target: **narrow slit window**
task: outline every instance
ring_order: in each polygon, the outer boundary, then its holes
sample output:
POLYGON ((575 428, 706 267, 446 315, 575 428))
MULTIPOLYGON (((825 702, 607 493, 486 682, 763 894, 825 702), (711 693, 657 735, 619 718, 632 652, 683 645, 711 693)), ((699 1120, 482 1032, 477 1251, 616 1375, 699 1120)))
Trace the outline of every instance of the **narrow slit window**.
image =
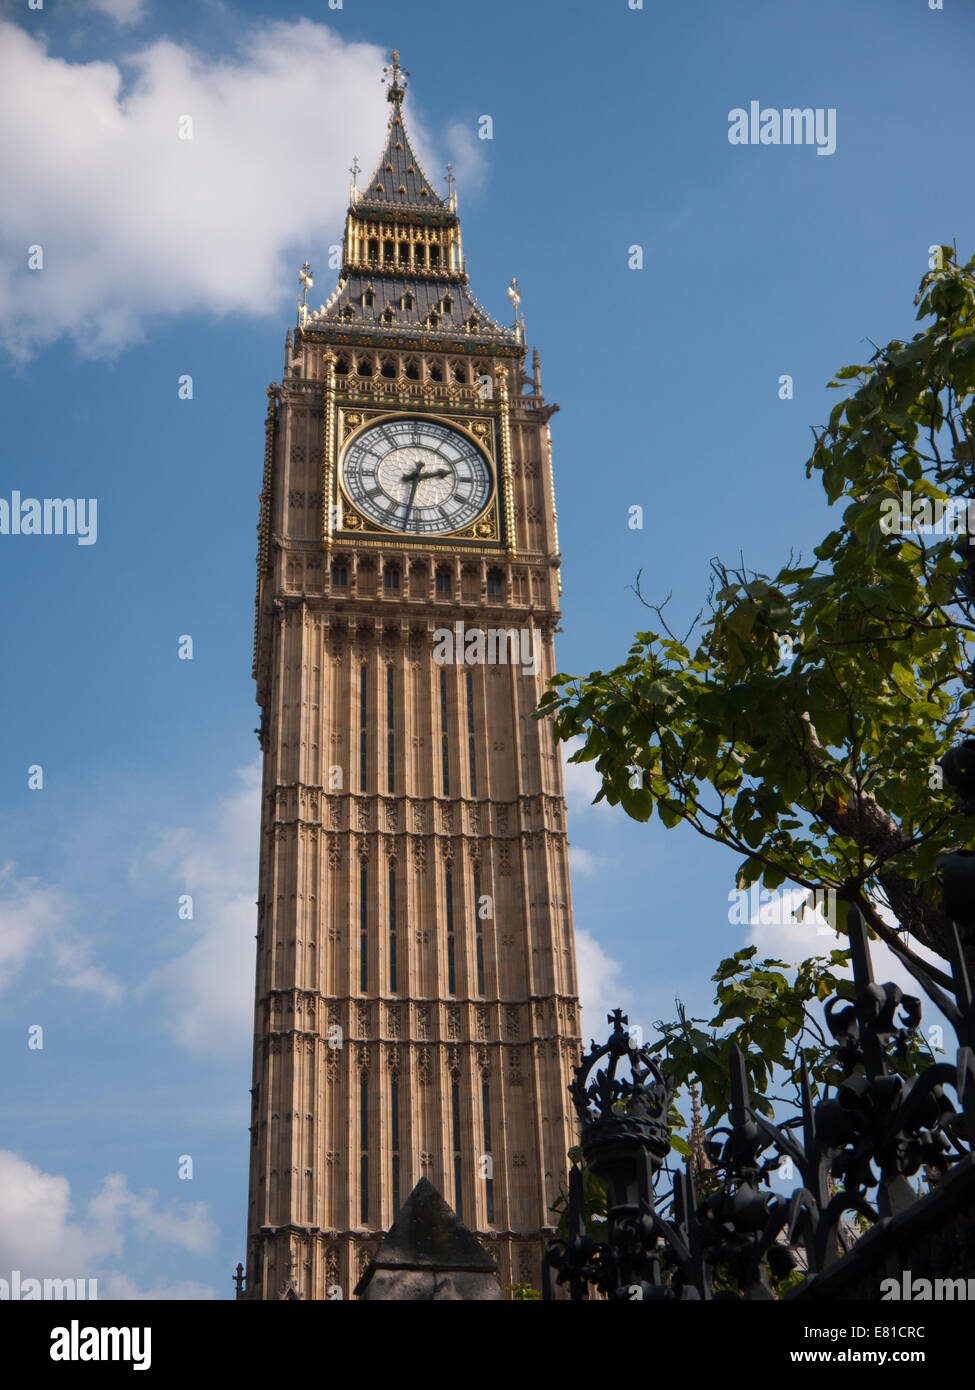
POLYGON ((450 794, 449 777, 448 721, 447 706, 447 681, 445 672, 441 670, 440 677, 441 731, 441 751, 443 792, 445 796, 450 794))
POLYGON ((483 995, 485 991, 484 970, 483 932, 480 914, 480 878, 479 869, 474 869, 474 906, 477 985, 478 994, 483 995))
POLYGON ((367 768, 367 724, 368 702, 367 680, 368 670, 367 666, 363 665, 360 671, 360 790, 366 792, 367 768))
POLYGON ((387 792, 391 795, 394 791, 395 781, 394 768, 395 746, 394 680, 394 668, 390 665, 387 670, 387 792))
POLYGON ((460 1109, 460 1095, 459 1080, 455 1073, 451 1086, 452 1134, 454 1165, 454 1209, 459 1219, 462 1219, 462 1179, 460 1109))
POLYGON ((389 867, 388 888, 389 916, 389 990, 395 994, 397 986, 397 925, 395 864, 391 863, 389 867))
POLYGON ((363 992, 367 991, 368 983, 368 870, 364 863, 360 869, 360 987, 363 992))
POLYGON ((368 1224, 369 1216, 369 1200, 368 1131, 368 1079, 364 1072, 360 1078, 360 1220, 362 1224, 368 1224))
POLYGON ((476 756, 474 714, 473 675, 469 670, 466 675, 467 711, 469 754, 469 772, 470 794, 473 798, 477 796, 476 756))
POLYGON ((448 979, 448 993, 452 995, 456 993, 454 927, 452 870, 448 867, 445 874, 446 923, 447 931, 446 941, 447 947, 448 979))
POLYGON ((394 1073, 391 1083, 390 1102, 390 1140, 392 1155, 392 1188, 393 1214, 394 1218, 398 1214, 400 1205, 400 1173, 399 1150, 400 1146, 399 1131, 399 1095, 398 1080, 394 1073))
POLYGON ((490 1086, 488 1080, 485 1076, 482 1080, 482 1111, 484 1146, 484 1153, 488 1160, 486 1167, 486 1188, 485 1195, 486 1217, 488 1224, 494 1224, 494 1203, 491 1155, 492 1143, 491 1134, 490 1097, 490 1086))

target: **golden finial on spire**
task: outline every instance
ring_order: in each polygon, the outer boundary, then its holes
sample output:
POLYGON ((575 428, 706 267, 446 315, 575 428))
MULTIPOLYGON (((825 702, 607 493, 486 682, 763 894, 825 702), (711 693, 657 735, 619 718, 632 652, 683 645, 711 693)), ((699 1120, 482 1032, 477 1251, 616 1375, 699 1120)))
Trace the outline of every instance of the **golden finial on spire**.
POLYGON ((514 326, 516 337, 519 341, 524 341, 524 316, 518 312, 522 293, 516 278, 513 278, 507 291, 508 297, 512 300, 514 309, 514 326))
POLYGON ((314 285, 310 264, 306 259, 299 273, 299 283, 301 287, 298 306, 298 322, 300 326, 304 326, 308 316, 307 299, 308 289, 314 285))
POLYGON ((391 55, 391 63, 383 68, 384 77, 382 81, 388 85, 387 99, 392 102, 401 102, 405 94, 407 83, 405 79, 409 77, 409 72, 400 67, 398 50, 394 49, 391 55))

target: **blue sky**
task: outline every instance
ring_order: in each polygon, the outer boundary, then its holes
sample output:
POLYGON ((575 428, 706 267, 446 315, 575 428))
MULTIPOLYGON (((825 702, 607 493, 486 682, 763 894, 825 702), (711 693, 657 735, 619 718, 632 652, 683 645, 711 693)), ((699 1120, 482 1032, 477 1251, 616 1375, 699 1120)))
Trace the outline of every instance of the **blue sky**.
MULTIPOLYGON (((6 717, 0 756, 0 1022, 6 1078, 0 1115, 0 1271, 98 1275, 103 1293, 225 1298, 244 1243, 257 819, 257 712, 250 675, 255 543, 266 383, 279 377, 303 259, 315 268, 314 304, 332 291, 327 248, 340 239, 353 153, 371 170, 386 126, 380 67, 395 44, 412 75, 405 117, 429 175, 454 163, 472 289, 491 313, 507 315, 506 284, 518 276, 530 343, 540 348, 545 394, 562 405, 552 425, 565 592, 559 667, 578 674, 617 662, 649 616, 627 587, 642 568, 644 591, 685 623, 703 603, 712 555, 767 570, 822 536, 828 509, 802 469, 833 370, 914 329, 912 300, 932 243, 955 240, 964 259, 974 250, 969 60, 975 15, 961 0, 838 0, 684 5, 495 0, 488 24, 480 7, 386 3, 286 6, 47 0, 42 10, 0 3, 0 304, 4 435, 1 495, 97 497, 98 542, 80 547, 72 537, 0 536, 6 717), (836 151, 728 143, 729 111, 750 104, 836 110, 836 151), (194 894, 194 921, 178 920, 179 894, 194 894), (180 635, 194 637, 193 662, 176 659, 180 635), (193 116, 193 141, 176 140, 177 119, 193 116), (193 400, 177 399, 180 375, 193 375, 193 400), (177 1178, 180 1155, 193 1157, 193 1181, 177 1178), (644 507, 644 530, 628 529, 631 505, 644 507), (794 399, 778 399, 780 375, 793 376, 794 399), (43 766, 43 790, 28 789, 29 766, 43 766), (481 115, 492 115, 494 139, 477 139, 481 115), (26 268, 33 245, 43 247, 44 270, 26 268), (43 1050, 25 1045, 33 1025, 44 1027, 43 1050)), ((685 831, 638 825, 590 800, 596 789, 584 770, 568 769, 575 911, 589 1029, 618 1001, 649 1032, 679 994, 696 1013, 708 1007, 710 970, 749 934, 726 919, 736 860, 685 831)), ((781 934, 761 946, 799 955, 810 940, 781 934)))

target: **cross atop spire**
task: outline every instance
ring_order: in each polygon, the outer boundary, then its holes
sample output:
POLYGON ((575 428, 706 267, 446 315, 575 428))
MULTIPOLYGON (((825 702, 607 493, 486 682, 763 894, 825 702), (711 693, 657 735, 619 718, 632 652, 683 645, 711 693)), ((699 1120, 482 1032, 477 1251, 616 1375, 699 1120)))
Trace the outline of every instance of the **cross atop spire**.
POLYGON ((391 55, 391 63, 383 68, 384 75, 383 82, 388 85, 387 98, 390 102, 401 103, 406 91, 407 84, 405 79, 409 77, 410 73, 400 67, 398 50, 394 49, 391 55), (404 79, 401 86, 400 78, 404 79))
POLYGON ((392 63, 383 69, 388 98, 392 104, 389 116, 386 147, 370 181, 360 189, 355 175, 356 191, 351 200, 352 205, 381 203, 388 207, 421 209, 425 213, 450 211, 450 207, 434 190, 423 171, 411 146, 403 122, 402 101, 406 88, 405 78, 410 75, 400 67, 398 50, 392 50, 392 63))

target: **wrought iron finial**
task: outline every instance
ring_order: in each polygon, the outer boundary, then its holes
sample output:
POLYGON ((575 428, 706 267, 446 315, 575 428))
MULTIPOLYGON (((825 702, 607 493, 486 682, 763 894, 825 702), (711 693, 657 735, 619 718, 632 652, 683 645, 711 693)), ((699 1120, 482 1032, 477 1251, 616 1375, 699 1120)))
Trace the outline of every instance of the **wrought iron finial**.
MULTIPOLYGON (((595 1169, 607 1164, 607 1174, 621 1145, 643 1150, 647 1155, 652 1167, 656 1168, 670 1150, 668 1115, 674 1092, 669 1080, 662 1075, 656 1060, 646 1046, 636 1047, 628 1025, 628 1017, 618 1008, 606 1017, 612 1028, 608 1041, 599 1047, 593 1040, 590 1050, 576 1067, 570 1093, 581 1122, 581 1148, 588 1164, 595 1169)), ((632 1192, 627 1198, 619 1191, 619 1201, 634 1200, 632 1192)))
POLYGON ((382 80, 387 86, 387 100, 396 103, 401 103, 408 85, 405 79, 410 76, 409 72, 400 67, 398 50, 394 49, 391 55, 391 62, 383 68, 384 76, 382 80))

